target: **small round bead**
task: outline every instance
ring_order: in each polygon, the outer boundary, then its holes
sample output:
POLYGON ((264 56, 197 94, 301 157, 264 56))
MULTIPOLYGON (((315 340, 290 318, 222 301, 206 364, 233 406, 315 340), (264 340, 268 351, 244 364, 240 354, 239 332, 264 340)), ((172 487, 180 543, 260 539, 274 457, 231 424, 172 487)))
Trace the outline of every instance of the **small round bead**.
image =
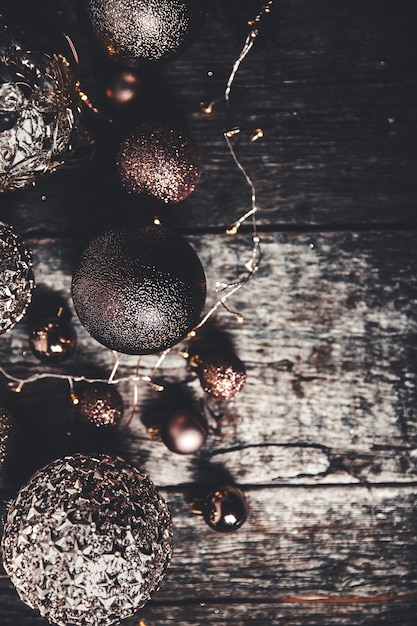
POLYGON ((208 526, 214 530, 221 532, 231 532, 239 529, 247 519, 248 509, 246 497, 241 490, 233 486, 224 486, 216 489, 209 493, 205 498, 202 511, 203 517, 208 526))

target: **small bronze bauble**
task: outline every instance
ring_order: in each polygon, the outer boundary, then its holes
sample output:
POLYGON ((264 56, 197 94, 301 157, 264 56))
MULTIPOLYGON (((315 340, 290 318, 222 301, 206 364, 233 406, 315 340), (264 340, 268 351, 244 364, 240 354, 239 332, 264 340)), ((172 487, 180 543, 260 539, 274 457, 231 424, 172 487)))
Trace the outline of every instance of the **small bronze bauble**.
POLYGON ((64 320, 59 318, 51 318, 35 326, 31 332, 29 338, 29 344, 33 353, 40 361, 52 363, 57 363, 66 360, 72 353, 76 344, 76 333, 72 326, 64 320))
POLYGON ((121 145, 119 150, 117 166, 122 185, 128 193, 149 196, 165 203, 178 203, 190 195, 195 188, 199 180, 201 172, 201 158, 198 150, 194 142, 185 131, 161 124, 145 124, 131 132, 121 145))
POLYGON ((85 420, 98 427, 105 426, 115 426, 120 422, 123 416, 124 406, 123 400, 120 394, 114 385, 102 383, 93 383, 88 385, 77 397, 78 400, 77 409, 81 417, 85 420))
POLYGON ((200 415, 194 413, 189 410, 177 411, 165 419, 160 428, 160 437, 169 450, 178 454, 193 454, 202 448, 206 440, 207 432, 205 425, 200 415))
POLYGON ((203 354, 190 356, 190 364, 196 371, 202 387, 204 391, 219 399, 229 400, 242 390, 246 381, 246 369, 244 363, 233 353, 227 352, 223 353, 219 352, 207 352, 203 354))
POLYGON ((202 510, 203 517, 208 526, 214 530, 221 532, 231 532, 239 529, 247 519, 248 509, 247 501, 245 496, 241 490, 234 486, 222 486, 209 493, 205 498, 202 510))

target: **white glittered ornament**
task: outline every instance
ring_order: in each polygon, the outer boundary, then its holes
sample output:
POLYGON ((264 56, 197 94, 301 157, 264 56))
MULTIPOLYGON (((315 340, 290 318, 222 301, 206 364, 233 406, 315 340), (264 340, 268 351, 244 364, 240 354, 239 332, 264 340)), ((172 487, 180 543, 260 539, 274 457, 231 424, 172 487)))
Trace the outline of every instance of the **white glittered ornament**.
POLYGON ((11 226, 0 222, 0 335, 11 329, 22 319, 31 300, 34 281, 31 257, 29 252, 21 238, 11 226))
POLYGON ((0 18, 0 192, 27 188, 35 183, 38 176, 53 171, 63 164, 71 149, 70 143, 75 129, 78 113, 78 105, 75 87, 76 83, 68 62, 62 55, 43 50, 47 44, 3 23, 0 18))
POLYGON ((110 626, 135 613, 158 587, 170 562, 172 533, 170 513, 166 504, 149 478, 120 458, 101 454, 95 456, 80 454, 57 460, 37 472, 20 491, 8 513, 2 540, 3 564, 23 601, 49 620, 63 626, 110 626))

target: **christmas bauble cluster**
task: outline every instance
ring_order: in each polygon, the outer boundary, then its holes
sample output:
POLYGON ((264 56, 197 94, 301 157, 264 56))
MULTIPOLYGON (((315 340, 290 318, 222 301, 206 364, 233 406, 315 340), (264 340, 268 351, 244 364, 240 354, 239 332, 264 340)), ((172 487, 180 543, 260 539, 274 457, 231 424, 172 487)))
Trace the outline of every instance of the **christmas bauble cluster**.
MULTIPOLYGON (((2 539, 3 564, 21 599, 51 622, 64 626, 110 626, 132 615, 145 604, 162 581, 172 555, 172 522, 166 502, 147 476, 118 457, 105 454, 76 454, 56 460, 36 472, 20 491, 9 509, 2 539)), ((115 352, 130 355, 148 355, 171 349, 199 326, 206 296, 206 275, 200 259, 188 240, 154 220, 127 226, 117 225, 96 235, 83 251, 73 274, 71 292, 74 309, 82 325, 98 343, 115 352)), ((67 58, 48 48, 39 40, 3 23, 0 15, 0 192, 25 189, 34 184, 40 174, 53 171, 64 162, 71 149, 71 139, 78 128, 79 92, 67 58)), ((99 49, 114 61, 122 63, 125 80, 117 97, 119 105, 128 94, 129 79, 143 64, 168 61, 189 46, 202 22, 205 2, 198 0, 81 0, 83 15, 99 49)), ((136 124, 120 143, 114 165, 121 189, 132 198, 149 201, 152 207, 180 204, 194 191, 201 174, 201 159, 198 148, 184 128, 156 120, 136 124)), ((31 300, 34 285, 31 256, 20 236, 9 226, 0 222, 0 334, 12 329, 23 316, 31 300)), ((188 361, 204 391, 218 400, 231 400, 246 382, 246 367, 233 352, 210 350, 190 354, 188 361)), ((99 428, 116 427, 122 420, 125 404, 115 384, 91 382, 74 394, 73 379, 68 376, 77 418, 99 428)), ((171 452, 183 455, 194 454, 204 446, 210 431, 202 414, 191 407, 174 407, 157 426, 159 437, 171 452)), ((73 327, 59 315, 33 323, 28 341, 33 354, 41 363, 61 365, 75 351, 76 337, 73 327)), ((237 530, 247 520, 247 499, 237 487, 225 485, 212 490, 204 499, 201 512, 209 528, 222 532, 237 530)), ((0 407, 0 468, 5 464, 14 427, 7 411, 0 407)))

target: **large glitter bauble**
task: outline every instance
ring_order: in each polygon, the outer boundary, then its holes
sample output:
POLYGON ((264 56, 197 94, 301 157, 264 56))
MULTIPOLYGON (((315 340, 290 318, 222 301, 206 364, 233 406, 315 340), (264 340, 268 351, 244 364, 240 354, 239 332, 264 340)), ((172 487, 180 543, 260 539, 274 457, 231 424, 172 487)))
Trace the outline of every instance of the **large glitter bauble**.
POLYGON ((166 203, 176 203, 183 200, 195 189, 201 174, 201 160, 197 147, 191 138, 183 131, 160 124, 144 124, 131 133, 121 145, 119 151, 117 165, 120 178, 123 186, 129 193, 144 194, 158 199, 166 203))
POLYGON ((14 425, 12 420, 8 412, 4 408, 0 406, 0 471, 1 471, 9 455, 14 433, 14 425))
POLYGON ((118 352, 130 354, 148 354, 158 352, 171 347, 180 341, 198 323, 205 300, 206 286, 204 270, 195 251, 185 239, 163 226, 147 225, 107 232, 98 237, 87 247, 75 272, 72 283, 72 297, 78 317, 89 333, 98 341, 107 347, 118 352))
POLYGON ((191 43, 198 32, 203 20, 204 14, 203 8, 205 3, 201 0, 82 0, 82 5, 91 31, 101 51, 111 58, 129 65, 136 65, 141 62, 168 60, 179 53, 191 43))
POLYGON ((0 21, 0 191, 11 191, 26 188, 34 184, 38 176, 55 170, 64 163, 77 118, 75 80, 67 60, 61 55, 44 51, 44 44, 35 38, 6 25, 0 21))
POLYGON ((0 222, 0 334, 11 330, 22 319, 31 300, 34 283, 31 256, 20 236, 8 225, 0 222))
POLYGON ((57 460, 37 472, 19 492, 8 513, 2 540, 3 564, 21 599, 32 608, 37 608, 45 618, 60 625, 107 626, 114 624, 136 612, 159 586, 171 558, 172 526, 168 507, 149 478, 120 458, 103 455, 90 456, 81 454, 57 460))
POLYGON ((83 419, 98 427, 109 426, 115 426, 120 422, 123 416, 124 406, 123 400, 120 394, 114 385, 103 383, 94 383, 87 386, 78 396, 77 410, 81 417, 83 419))

